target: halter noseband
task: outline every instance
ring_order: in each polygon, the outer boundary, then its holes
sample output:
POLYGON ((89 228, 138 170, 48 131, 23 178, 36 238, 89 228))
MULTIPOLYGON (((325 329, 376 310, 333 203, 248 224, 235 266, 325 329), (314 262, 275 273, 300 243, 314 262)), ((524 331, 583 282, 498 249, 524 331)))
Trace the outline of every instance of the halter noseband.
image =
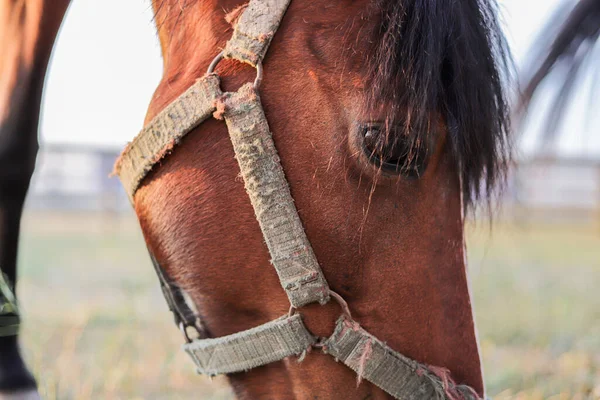
POLYGON ((291 0, 251 0, 236 24, 233 35, 224 49, 209 66, 207 73, 153 119, 122 153, 115 168, 132 202, 139 185, 156 163, 170 152, 187 133, 212 116, 225 121, 246 188, 271 256, 271 261, 291 304, 289 314, 254 328, 219 338, 206 338, 200 321, 187 305, 180 290, 165 274, 155 258, 151 255, 166 300, 186 338, 185 351, 192 357, 199 373, 211 376, 244 371, 292 356, 300 356, 314 346, 356 371, 360 378, 370 381, 397 399, 434 399, 479 398, 470 387, 454 384, 432 372, 428 367, 398 353, 363 329, 351 316, 348 306, 341 296, 330 290, 307 237, 297 211, 271 135, 258 92, 262 77, 262 61, 291 0), (317 338, 307 330, 297 309, 314 302, 326 304, 333 296, 343 310, 331 337, 317 338), (247 83, 236 92, 221 92, 219 76, 213 71, 222 58, 234 59, 257 68, 257 77, 254 83, 247 83), (195 328, 200 338, 189 339, 188 328, 195 328))

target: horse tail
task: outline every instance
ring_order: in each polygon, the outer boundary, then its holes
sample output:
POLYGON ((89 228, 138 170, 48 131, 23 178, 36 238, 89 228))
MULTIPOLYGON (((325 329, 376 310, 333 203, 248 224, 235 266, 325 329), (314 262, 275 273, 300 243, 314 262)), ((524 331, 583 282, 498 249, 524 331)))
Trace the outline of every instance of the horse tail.
POLYGON ((591 66, 589 60, 592 56, 600 33, 600 0, 580 0, 569 12, 567 6, 561 7, 543 30, 536 41, 537 55, 526 69, 525 75, 529 77, 524 83, 517 111, 517 119, 524 119, 528 112, 532 101, 542 90, 543 83, 550 78, 559 85, 556 94, 551 100, 545 132, 546 138, 552 138, 555 134, 561 120, 572 96, 578 80, 591 66))

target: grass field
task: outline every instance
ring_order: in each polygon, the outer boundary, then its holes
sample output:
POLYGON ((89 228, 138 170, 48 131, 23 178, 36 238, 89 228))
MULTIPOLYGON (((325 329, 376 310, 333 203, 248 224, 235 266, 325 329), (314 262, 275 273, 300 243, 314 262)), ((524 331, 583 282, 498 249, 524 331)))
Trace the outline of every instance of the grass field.
MULTIPOLYGON (((194 373, 192 364, 179 349, 182 339, 173 325, 145 250, 140 232, 132 217, 35 214, 25 216, 21 245, 19 294, 24 315, 23 344, 28 362, 38 378, 44 399, 231 399, 231 393, 221 379, 209 380, 194 373)), ((469 266, 489 396, 498 399, 600 399, 600 228, 558 225, 519 227, 497 223, 492 231, 485 225, 469 228, 469 266)))

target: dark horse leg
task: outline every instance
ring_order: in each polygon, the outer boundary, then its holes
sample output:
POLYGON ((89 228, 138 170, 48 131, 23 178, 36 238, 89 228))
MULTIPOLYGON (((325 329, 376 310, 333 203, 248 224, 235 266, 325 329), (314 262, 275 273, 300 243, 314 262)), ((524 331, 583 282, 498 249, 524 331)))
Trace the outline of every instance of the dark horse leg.
MULTIPOLYGON (((47 67, 54 41, 70 0, 10 0, 0 3, 0 268, 13 286, 16 282, 16 271, 17 251, 22 208, 34 167, 38 148, 37 132, 42 91, 47 67)), ((30 398, 36 387, 35 381, 23 362, 18 346, 18 336, 0 336, 0 398, 30 398)))

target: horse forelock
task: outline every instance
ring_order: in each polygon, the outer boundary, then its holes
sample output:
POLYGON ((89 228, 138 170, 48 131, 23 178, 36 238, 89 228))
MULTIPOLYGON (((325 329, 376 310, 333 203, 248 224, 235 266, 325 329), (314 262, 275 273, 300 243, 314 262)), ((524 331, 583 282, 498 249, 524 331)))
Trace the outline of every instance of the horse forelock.
POLYGON ((506 88, 511 76, 512 60, 499 23, 495 0, 467 0, 458 2, 450 0, 376 0, 376 12, 381 21, 374 33, 376 45, 373 50, 367 78, 372 89, 369 99, 370 104, 386 104, 388 110, 385 125, 395 127, 394 133, 408 135, 414 148, 433 142, 429 136, 434 133, 432 119, 441 114, 448 129, 448 141, 463 184, 465 206, 471 206, 479 199, 490 200, 495 187, 504 181, 510 161, 510 115, 506 88))

